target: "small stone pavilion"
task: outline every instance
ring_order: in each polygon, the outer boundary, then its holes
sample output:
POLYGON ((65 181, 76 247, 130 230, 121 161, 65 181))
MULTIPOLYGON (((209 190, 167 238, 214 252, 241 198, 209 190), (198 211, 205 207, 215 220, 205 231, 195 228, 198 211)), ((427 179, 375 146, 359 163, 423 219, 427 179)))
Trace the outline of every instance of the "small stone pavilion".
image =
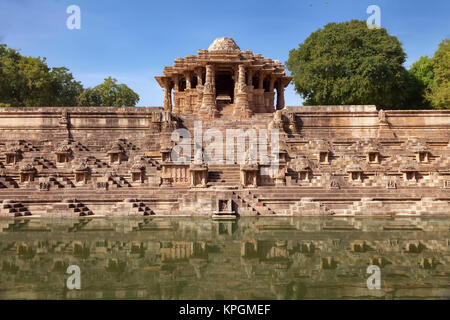
POLYGON ((159 84, 164 90, 164 109, 175 114, 197 114, 204 117, 217 117, 221 114, 230 114, 242 118, 248 117, 256 113, 267 113, 283 109, 285 105, 284 98, 284 90, 293 78, 285 75, 284 66, 279 61, 266 58, 259 54, 253 54, 251 50, 242 51, 232 38, 218 38, 209 46, 208 50, 200 49, 197 55, 191 55, 184 58, 176 58, 173 66, 164 68, 163 76, 155 77, 159 84))

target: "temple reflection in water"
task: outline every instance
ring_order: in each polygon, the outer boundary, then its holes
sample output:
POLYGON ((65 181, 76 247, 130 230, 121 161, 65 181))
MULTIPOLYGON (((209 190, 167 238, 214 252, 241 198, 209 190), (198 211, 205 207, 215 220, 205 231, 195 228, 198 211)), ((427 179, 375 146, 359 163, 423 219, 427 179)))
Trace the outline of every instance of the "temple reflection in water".
POLYGON ((54 220, 0 220, 0 299, 268 299, 368 299, 450 298, 450 218, 437 218, 356 219, 352 218, 242 218, 236 221, 220 222, 204 219, 130 218, 54 220), (81 271, 81 290, 70 290, 66 288, 68 265, 78 265, 81 271), (368 290, 366 283, 369 276, 366 272, 368 265, 378 265, 381 269, 381 290, 368 290))

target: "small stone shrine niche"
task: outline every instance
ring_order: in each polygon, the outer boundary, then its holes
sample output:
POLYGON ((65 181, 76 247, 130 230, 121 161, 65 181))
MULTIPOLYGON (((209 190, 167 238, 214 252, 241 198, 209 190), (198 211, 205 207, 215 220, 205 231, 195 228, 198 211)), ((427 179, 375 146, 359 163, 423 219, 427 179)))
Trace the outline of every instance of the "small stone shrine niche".
POLYGON ((359 165, 357 164, 350 164, 346 169, 347 174, 348 172, 349 181, 360 181, 360 183, 363 179, 363 171, 359 165))
POLYGON ((311 180, 311 176, 312 172, 310 164, 307 158, 303 157, 298 157, 292 161, 291 168, 293 171, 297 172, 297 177, 298 181, 308 182, 311 180))
POLYGON ((173 150, 169 147, 162 147, 160 151, 161 155, 161 160, 164 162, 170 162, 171 160, 171 152, 173 150))
POLYGON ((420 163, 425 164, 430 162, 430 157, 431 155, 430 150, 426 143, 423 139, 411 138, 406 141, 402 147, 404 147, 406 151, 407 149, 411 150, 415 154, 417 163, 420 163))
POLYGON ((366 162, 370 164, 378 164, 381 162, 381 158, 379 149, 377 145, 373 144, 372 144, 368 146, 365 151, 366 153, 366 162))
POLYGON ((118 143, 114 144, 111 149, 107 152, 109 156, 109 160, 111 164, 119 164, 122 162, 124 153, 122 146, 118 143))
POLYGON ((407 182, 416 182, 419 180, 419 176, 418 169, 414 166, 410 164, 402 166, 401 171, 403 174, 404 180, 407 182))
POLYGON ((59 163, 66 163, 70 161, 70 159, 72 151, 69 145, 62 145, 55 151, 56 157, 56 162, 59 163))
POLYGON ((6 164, 15 164, 19 162, 21 154, 21 150, 17 148, 11 148, 5 152, 5 156, 6 164))
POLYGON ((330 164, 330 156, 331 152, 329 146, 327 142, 323 140, 319 140, 317 144, 318 159, 319 163, 325 165, 330 164))
POLYGON ((367 155, 366 159, 368 163, 370 163, 375 164, 380 163, 380 155, 378 151, 370 151, 366 153, 368 154, 367 155))
POLYGON ((33 182, 36 174, 36 170, 31 164, 27 164, 23 166, 22 166, 19 171, 20 177, 20 182, 33 182))
POLYGON ((85 163, 81 163, 78 167, 76 167, 74 171, 75 177, 75 182, 78 183, 83 183, 83 184, 87 182, 89 178, 89 168, 85 163))
POLYGON ((134 164, 131 169, 131 178, 132 182, 141 183, 143 183, 145 179, 145 165, 139 162, 138 162, 134 164))

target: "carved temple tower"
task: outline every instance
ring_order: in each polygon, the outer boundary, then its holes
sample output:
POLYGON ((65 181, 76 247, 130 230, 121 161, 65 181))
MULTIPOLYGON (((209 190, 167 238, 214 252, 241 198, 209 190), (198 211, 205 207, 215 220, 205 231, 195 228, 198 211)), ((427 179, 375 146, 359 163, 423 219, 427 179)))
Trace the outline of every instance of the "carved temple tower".
POLYGON ((279 61, 266 58, 259 54, 253 54, 251 50, 241 51, 232 38, 217 38, 207 50, 198 50, 198 55, 191 55, 184 58, 175 58, 174 66, 164 67, 163 76, 155 77, 159 84, 164 90, 164 109, 177 114, 197 114, 201 116, 216 117, 220 114, 229 114, 241 118, 248 117, 255 113, 269 113, 284 108, 284 89, 293 78, 285 75, 284 66, 279 61))

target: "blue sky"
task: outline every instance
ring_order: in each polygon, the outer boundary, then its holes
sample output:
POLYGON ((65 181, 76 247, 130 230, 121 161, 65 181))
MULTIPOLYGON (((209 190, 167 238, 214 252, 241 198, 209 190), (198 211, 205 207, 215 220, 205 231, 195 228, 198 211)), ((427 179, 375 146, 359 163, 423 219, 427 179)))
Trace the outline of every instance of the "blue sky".
MULTIPOLYGON (((378 5, 381 9, 381 25, 400 40, 408 57, 406 63, 407 67, 422 55, 432 56, 442 39, 450 37, 450 0, 236 0, 183 1, 83 0, 0 0, 0 41, 26 55, 46 57, 49 66, 66 66, 85 87, 98 85, 106 76, 111 76, 128 85, 141 96, 139 106, 158 106, 162 104, 162 93, 153 76, 161 74, 164 66, 173 64, 175 58, 197 53, 197 49, 206 49, 214 39, 223 36, 232 37, 243 51, 249 49, 266 57, 286 62, 290 49, 298 47, 311 33, 328 23, 346 21, 353 19, 366 20, 370 16, 366 12, 368 5, 378 5), (81 8, 81 30, 69 30, 66 26, 67 17, 66 8, 73 3, 81 8)), ((301 105, 301 100, 291 85, 286 92, 286 105, 301 105)))

